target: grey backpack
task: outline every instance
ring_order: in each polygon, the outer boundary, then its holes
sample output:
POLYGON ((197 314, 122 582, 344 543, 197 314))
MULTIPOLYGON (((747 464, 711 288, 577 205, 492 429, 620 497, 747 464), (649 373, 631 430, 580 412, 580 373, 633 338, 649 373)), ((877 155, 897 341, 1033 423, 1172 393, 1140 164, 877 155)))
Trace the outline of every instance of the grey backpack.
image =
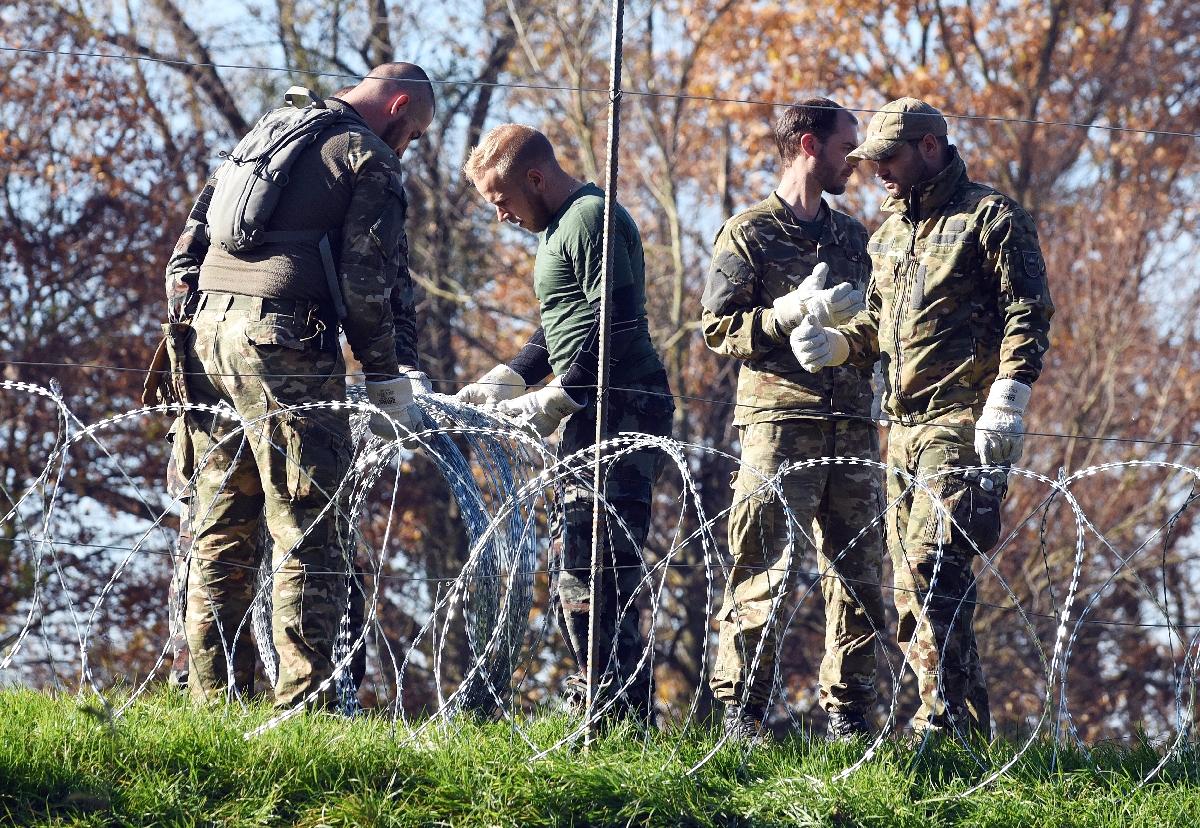
POLYGON ((267 242, 314 242, 318 244, 333 300, 340 320, 345 314, 328 235, 319 231, 267 231, 267 225, 289 180, 289 172, 302 151, 312 144, 323 130, 338 122, 352 120, 342 110, 326 108, 325 102, 303 87, 291 87, 285 96, 288 106, 266 113, 229 153, 221 153, 225 160, 218 169, 207 217, 209 241, 232 253, 249 251, 267 242))

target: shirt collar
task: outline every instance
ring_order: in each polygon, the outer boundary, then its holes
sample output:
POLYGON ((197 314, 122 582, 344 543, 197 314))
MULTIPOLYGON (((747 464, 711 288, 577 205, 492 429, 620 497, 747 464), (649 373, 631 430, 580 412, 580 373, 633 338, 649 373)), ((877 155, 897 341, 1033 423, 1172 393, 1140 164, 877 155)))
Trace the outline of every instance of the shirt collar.
POLYGON ((945 205, 959 188, 969 180, 964 162, 955 147, 951 147, 952 157, 950 163, 934 177, 920 184, 905 198, 887 197, 882 206, 883 210, 908 216, 912 220, 931 215, 945 205))
MULTIPOLYGON (((768 200, 768 207, 784 228, 791 232, 806 238, 801 223, 789 206, 782 199, 774 190, 768 200)), ((822 196, 820 208, 817 213, 818 217, 825 216, 822 233, 817 243, 823 246, 833 244, 844 247, 844 238, 841 230, 833 217, 833 211, 822 196)))
POLYGON ((587 195, 595 195, 603 198, 605 194, 599 187, 592 182, 586 182, 571 193, 559 208, 552 216, 547 225, 548 228, 555 226, 571 206, 574 202, 587 195))

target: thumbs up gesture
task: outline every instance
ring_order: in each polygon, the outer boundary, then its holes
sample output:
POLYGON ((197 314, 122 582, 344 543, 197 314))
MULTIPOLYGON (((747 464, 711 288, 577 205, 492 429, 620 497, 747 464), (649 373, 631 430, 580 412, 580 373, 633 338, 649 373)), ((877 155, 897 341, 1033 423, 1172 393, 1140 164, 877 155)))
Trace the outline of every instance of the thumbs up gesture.
POLYGON ((773 304, 776 319, 782 331, 789 333, 795 329, 806 315, 812 316, 817 324, 823 327, 839 325, 847 321, 864 307, 863 293, 848 283, 842 283, 830 288, 824 288, 830 268, 823 262, 816 265, 810 275, 804 279, 796 289, 776 299, 773 304))

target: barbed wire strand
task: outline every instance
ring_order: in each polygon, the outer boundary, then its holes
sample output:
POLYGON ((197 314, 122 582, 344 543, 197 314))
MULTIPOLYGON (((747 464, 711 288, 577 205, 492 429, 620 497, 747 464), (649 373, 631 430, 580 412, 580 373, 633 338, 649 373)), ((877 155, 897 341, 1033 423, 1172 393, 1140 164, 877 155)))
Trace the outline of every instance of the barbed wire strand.
MULTIPOLYGON (((1026 430, 1025 436, 1182 448, 1200 448, 1200 442, 1149 438, 1026 430)), ((632 394, 666 397, 681 401, 698 402, 754 411, 778 411, 775 407, 755 405, 732 400, 674 393, 669 394, 642 388, 610 385, 609 389, 632 394)), ((51 367, 124 372, 147 373, 144 368, 95 364, 2 360, 0 365, 8 365, 47 368, 51 367)), ((810 419, 846 420, 912 427, 921 427, 928 424, 913 421, 882 419, 846 412, 814 412, 804 411, 803 416, 810 419)), ((326 374, 262 372, 252 376, 280 379, 322 376, 326 374)), ((246 376, 236 372, 183 372, 184 375, 229 377, 246 376)), ((464 386, 478 382, 476 380, 450 379, 430 377, 430 381, 453 385, 464 386)), ((963 431, 972 430, 973 426, 938 423, 937 427, 963 431)), ((347 372, 346 376, 356 378, 365 376, 364 372, 347 372)))
MULTIPOLYGON (((7 543, 17 543, 88 548, 104 551, 137 552, 178 559, 186 557, 175 551, 109 544, 100 544, 52 539, 18 538, 9 539, 7 543)), ((848 577, 821 570, 792 569, 795 575, 808 578, 840 581, 865 586, 876 586, 889 591, 910 594, 920 594, 919 590, 886 583, 848 577)), ((1135 622, 1106 619, 1085 619, 1081 624, 1152 629, 1200 629, 1200 624, 1135 622)), ((364 572, 373 578, 385 581, 404 583, 452 584, 460 580, 459 576, 427 576, 364 572)), ((1035 611, 1016 606, 977 600, 962 600, 964 605, 1014 612, 1023 611, 1025 615, 1057 622, 1061 621, 1060 614, 1035 611)), ((656 568, 673 571, 694 570, 712 566, 710 562, 652 564, 656 568)), ((258 572, 262 566, 229 561, 212 560, 205 563, 216 566, 258 572)), ((600 572, 611 572, 642 568, 643 564, 611 565, 597 565, 600 572)), ((773 571, 770 565, 756 565, 741 563, 738 568, 746 572, 761 573, 773 571)), ((346 576, 346 571, 308 569, 307 574, 317 576, 346 576)), ((547 576, 556 574, 561 570, 550 568, 533 568, 522 574, 547 576)), ((473 580, 506 580, 509 574, 473 574, 473 580)), ((959 600, 960 596, 928 592, 936 599, 959 600)))
MULTIPOLYGON (((48 49, 0 45, 0 52, 95 59, 135 61, 183 67, 300 74, 309 77, 362 80, 372 76, 339 72, 308 70, 263 65, 190 61, 178 58, 48 49)), ((947 119, 1059 127, 1195 139, 1200 138, 1200 133, 1059 120, 1048 120, 996 115, 942 112, 947 119)), ((607 90, 603 88, 550 84, 430 78, 430 82, 437 85, 482 87, 544 91, 579 92, 607 96, 607 90)), ((626 96, 759 106, 778 108, 795 106, 795 102, 761 99, 689 94, 626 89, 621 93, 626 96)), ((864 114, 874 114, 881 110, 864 107, 840 107, 849 111, 864 114)))

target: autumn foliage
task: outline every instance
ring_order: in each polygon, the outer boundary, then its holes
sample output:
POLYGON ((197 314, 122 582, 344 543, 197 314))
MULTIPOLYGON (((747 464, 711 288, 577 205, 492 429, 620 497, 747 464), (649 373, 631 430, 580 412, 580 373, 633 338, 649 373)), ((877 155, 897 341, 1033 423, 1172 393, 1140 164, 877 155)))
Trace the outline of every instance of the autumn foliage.
MULTIPOLYGON (((1034 391, 1024 465, 1052 481, 1104 463, 1145 459, 1197 466, 1200 378, 1196 229, 1200 215, 1200 7, 1185 0, 918 0, 803 3, 632 0, 627 5, 620 197, 640 223, 647 251, 650 324, 678 395, 676 437, 737 454, 730 422, 736 366, 707 352, 695 329, 711 238, 724 217, 768 194, 779 171, 768 129, 778 105, 820 93, 863 112, 901 95, 919 96, 945 111, 971 174, 1019 199, 1037 218, 1057 311, 1045 373, 1034 391)), ((102 3, 18 2, 0 12, 6 46, 177 59, 199 65, 0 52, 0 348, 6 379, 61 383, 72 408, 88 423, 136 407, 135 392, 163 311, 161 271, 191 201, 217 156, 293 82, 333 91, 383 59, 416 59, 441 81, 436 123, 406 157, 414 270, 422 292, 422 358, 439 391, 451 391, 517 350, 537 316, 529 281, 532 239, 496 225, 458 168, 483 129, 514 119, 546 130, 569 170, 599 180, 605 159, 608 22, 601 5, 532 0, 424 5, 420 14, 400 4, 246 3, 242 26, 215 25, 173 0, 149 0, 132 19, 102 3), (222 68, 221 63, 283 66, 288 72, 222 68)), ((1088 738, 1173 727, 1179 669, 1197 623, 1195 477, 1184 469, 1122 465, 1073 482, 1070 489, 1087 513, 1078 602, 1097 623, 1079 627, 1067 692, 1075 724, 1088 738)), ((1016 480, 1005 509, 1009 539, 981 578, 980 643, 1001 728, 1026 728, 1043 712, 1045 665, 1078 553, 1075 515, 1045 481, 1016 480)), ((96 450, 64 472, 62 511, 80 516, 70 537, 90 544, 98 515, 146 517, 139 495, 160 503, 166 420, 147 417, 105 435, 115 460, 96 450)), ((680 711, 704 687, 708 583, 699 549, 684 548, 658 620, 657 671, 663 708, 680 711)), ((417 459, 403 470, 402 561, 408 572, 451 578, 465 558, 465 537, 433 467, 417 459)), ((142 675, 152 667, 164 630, 165 562, 138 562, 143 578, 122 580, 105 627, 117 631, 101 665, 110 677, 142 675)), ((0 511, 39 474, 54 443, 57 413, 43 401, 0 393, 0 511)), ((781 666, 794 708, 811 710, 821 638, 819 600, 810 597, 797 619, 781 666)), ((0 644, 28 593, 34 525, 15 520, 0 527, 0 644)), ((113 551, 78 545, 68 550, 69 580, 86 603, 113 571, 113 551)), ((676 534, 678 476, 666 480, 648 554, 655 559, 695 528, 693 514, 676 534)), ((706 510, 715 515, 728 506, 730 465, 709 455, 691 469, 706 510)), ((874 228, 883 191, 863 171, 839 204, 874 228)), ((24 668, 39 681, 72 681, 74 666, 45 651, 24 668)), ((418 623, 385 597, 380 607, 386 633, 402 643, 418 623)), ((534 654, 550 685, 564 667, 556 644, 534 654)), ((463 642, 450 640, 449 670, 466 663, 463 642)))

